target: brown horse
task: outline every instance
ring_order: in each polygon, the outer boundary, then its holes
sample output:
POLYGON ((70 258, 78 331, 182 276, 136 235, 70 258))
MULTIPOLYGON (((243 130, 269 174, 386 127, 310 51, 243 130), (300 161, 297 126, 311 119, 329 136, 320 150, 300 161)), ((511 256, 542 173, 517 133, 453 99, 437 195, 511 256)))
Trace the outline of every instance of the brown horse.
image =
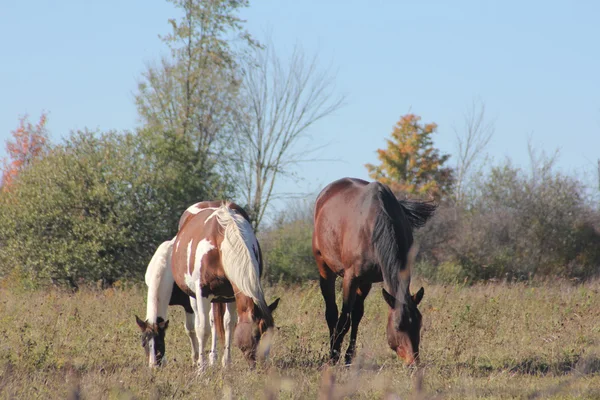
POLYGON ((345 178, 331 183, 322 190, 316 200, 314 216, 313 252, 320 272, 320 284, 326 307, 326 318, 330 333, 330 357, 332 362, 338 362, 343 338, 352 325, 350 343, 346 353, 345 363, 350 363, 354 355, 358 327, 364 312, 364 301, 374 282, 384 282, 383 296, 389 307, 387 331, 388 343, 398 356, 410 364, 418 360, 421 322, 422 317, 417 307, 424 294, 423 287, 412 297, 409 292, 410 278, 410 268, 416 254, 416 248, 413 244, 412 228, 420 227, 433 215, 436 206, 430 203, 399 201, 387 186, 378 182, 369 183, 361 179, 345 178), (335 281, 337 276, 343 277, 343 303, 339 319, 335 296, 335 281))
MULTIPOLYGON (((242 351, 251 366, 255 365, 257 347, 262 336, 266 334, 272 334, 274 324, 272 313, 278 305, 279 298, 270 305, 266 304, 260 280, 262 269, 262 259, 259 245, 245 212, 238 206, 232 203, 212 203, 195 209, 189 208, 180 220, 180 229, 173 242, 171 266, 175 282, 182 291, 191 297, 191 305, 195 314, 195 329, 199 345, 199 367, 203 369, 206 364, 204 357, 204 348, 210 332, 209 320, 212 301, 226 303, 225 318, 225 336, 223 365, 228 363, 232 334, 235 343, 242 351)), ((216 338, 213 332, 213 344, 210 359, 211 366, 216 360, 216 338)))

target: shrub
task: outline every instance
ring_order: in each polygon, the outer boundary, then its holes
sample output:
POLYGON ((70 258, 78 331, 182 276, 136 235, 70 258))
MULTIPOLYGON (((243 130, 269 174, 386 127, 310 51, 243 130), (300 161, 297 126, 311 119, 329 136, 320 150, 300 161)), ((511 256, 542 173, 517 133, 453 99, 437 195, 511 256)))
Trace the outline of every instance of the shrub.
POLYGON ((597 275, 600 271, 600 215, 586 196, 586 189, 578 179, 552 170, 552 160, 546 160, 534 166, 531 175, 507 162, 501 166, 492 168, 490 173, 475 186, 475 194, 463 210, 451 205, 441 208, 430 224, 418 234, 423 244, 420 255, 421 262, 430 265, 421 267, 421 271, 427 278, 448 281, 454 280, 448 269, 449 265, 458 265, 457 274, 473 281, 495 278, 518 280, 551 276, 584 279, 597 275))
POLYGON ((305 205, 292 204, 289 208, 295 212, 281 217, 271 229, 261 234, 259 238, 262 248, 265 261, 265 278, 269 283, 282 282, 300 282, 310 279, 318 279, 318 272, 312 251, 312 234, 313 230, 312 207, 305 205))
POLYGON ((173 158, 174 150, 151 141, 157 137, 111 132, 99 134, 86 131, 72 133, 64 145, 56 146, 45 156, 24 169, 9 189, 0 196, 0 237, 4 238, 0 250, 0 273, 4 275, 17 272, 31 280, 49 279, 77 286, 77 280, 103 280, 109 283, 120 278, 142 277, 146 266, 158 244, 176 233, 177 220, 186 207, 197 200, 217 196, 222 188, 228 189, 208 173, 202 178, 188 174, 185 157, 173 158))

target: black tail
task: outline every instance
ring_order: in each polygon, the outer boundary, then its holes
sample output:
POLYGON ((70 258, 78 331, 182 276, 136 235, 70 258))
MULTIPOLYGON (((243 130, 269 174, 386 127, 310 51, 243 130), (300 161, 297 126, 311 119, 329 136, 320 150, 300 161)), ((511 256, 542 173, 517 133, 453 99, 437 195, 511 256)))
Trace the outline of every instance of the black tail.
POLYGON ((403 208, 406 215, 410 223, 413 228, 419 228, 425 225, 428 219, 432 217, 435 212, 437 208, 437 205, 431 201, 427 202, 421 202, 404 200, 400 200, 399 203, 403 208))
MULTIPOLYGON (((381 207, 375 220, 372 236, 372 243, 374 247, 376 257, 382 271, 383 279, 391 293, 398 294, 399 282, 400 278, 408 285, 410 273, 406 267, 407 263, 407 255, 413 244, 412 228, 422 227, 428 219, 435 213, 436 205, 430 202, 398 201, 395 196, 387 186, 376 182, 377 197, 380 203, 381 207)), ((406 293, 409 287, 401 288, 406 293)))

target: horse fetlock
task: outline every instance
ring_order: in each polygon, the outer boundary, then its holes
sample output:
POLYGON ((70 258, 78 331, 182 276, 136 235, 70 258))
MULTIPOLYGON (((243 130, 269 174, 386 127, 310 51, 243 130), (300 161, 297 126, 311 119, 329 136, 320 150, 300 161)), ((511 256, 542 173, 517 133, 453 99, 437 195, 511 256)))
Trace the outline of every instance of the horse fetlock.
POLYGON ((218 355, 216 351, 211 351, 209 355, 209 360, 210 366, 214 366, 215 365, 217 361, 218 355))
POLYGON ((231 363, 231 359, 228 351, 226 350, 224 355, 223 356, 222 361, 222 365, 224 368, 229 366, 231 363))

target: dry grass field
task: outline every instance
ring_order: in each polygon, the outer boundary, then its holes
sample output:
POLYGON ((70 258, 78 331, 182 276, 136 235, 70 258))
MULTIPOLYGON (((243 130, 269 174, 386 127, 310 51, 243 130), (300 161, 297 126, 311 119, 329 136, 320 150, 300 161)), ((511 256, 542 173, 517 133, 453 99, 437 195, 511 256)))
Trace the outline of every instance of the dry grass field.
POLYGON ((269 363, 254 371, 249 371, 239 351, 234 348, 232 368, 213 368, 199 376, 191 365, 189 341, 183 330, 183 309, 171 308, 167 338, 167 366, 153 371, 146 367, 134 315, 145 315, 145 287, 117 287, 109 290, 85 289, 72 293, 55 289, 28 291, 3 282, 0 288, 0 398, 38 399, 154 399, 163 398, 186 399, 301 399, 334 398, 374 399, 419 398, 459 399, 472 398, 600 398, 600 282, 572 285, 568 283, 458 286, 425 285, 426 293, 420 308, 424 317, 422 340, 423 377, 401 364, 387 347, 385 336, 386 307, 377 285, 371 292, 359 334, 359 356, 352 367, 325 367, 327 333, 322 299, 316 282, 299 287, 274 287, 267 290, 267 301, 281 295, 282 301, 275 315, 278 327, 269 363))

